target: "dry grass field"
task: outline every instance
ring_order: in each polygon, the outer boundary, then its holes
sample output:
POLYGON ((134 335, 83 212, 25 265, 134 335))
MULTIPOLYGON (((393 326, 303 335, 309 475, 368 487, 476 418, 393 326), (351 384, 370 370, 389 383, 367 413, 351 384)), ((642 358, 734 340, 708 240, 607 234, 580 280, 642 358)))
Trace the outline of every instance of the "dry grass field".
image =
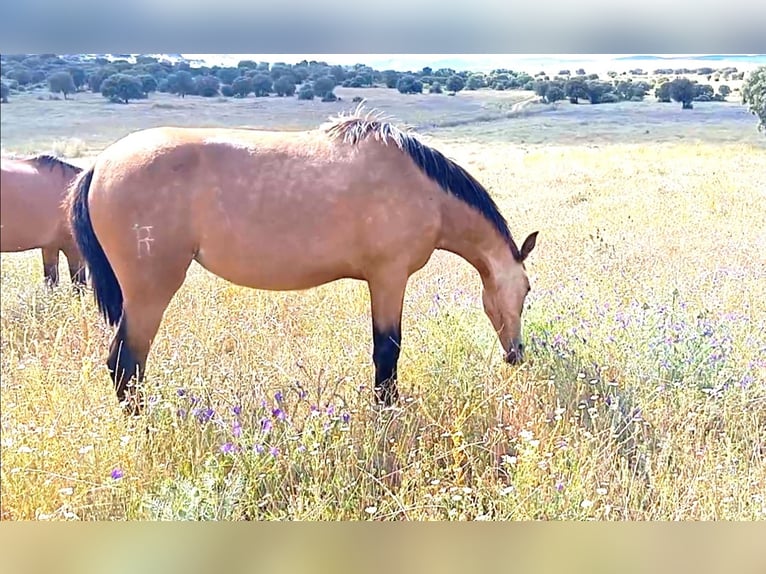
POLYGON ((149 359, 147 385, 150 402, 146 416, 127 419, 117 405, 104 362, 111 333, 98 314, 91 296, 73 297, 66 282, 52 293, 43 289, 40 253, 2 254, 1 327, 1 511, 3 519, 72 520, 525 520, 765 520, 766 504, 766 141, 745 109, 735 103, 700 104, 684 112, 677 104, 531 105, 511 114, 526 92, 402 96, 392 90, 337 89, 343 100, 332 104, 274 98, 218 101, 160 95, 124 106, 79 93, 73 101, 46 101, 27 94, 2 107, 2 149, 11 153, 57 152, 84 164, 105 145, 132 130, 160 124, 311 128, 351 104, 354 94, 422 133, 425 140, 462 164, 486 186, 500 206, 517 241, 540 229, 537 246, 527 263, 532 285, 523 320, 529 360, 519 368, 505 365, 493 330, 481 307, 479 275, 463 260, 440 251, 410 282, 405 302, 399 409, 381 410, 373 406, 369 298, 364 283, 345 280, 304 292, 264 292, 233 286, 194 265, 168 310, 149 359))

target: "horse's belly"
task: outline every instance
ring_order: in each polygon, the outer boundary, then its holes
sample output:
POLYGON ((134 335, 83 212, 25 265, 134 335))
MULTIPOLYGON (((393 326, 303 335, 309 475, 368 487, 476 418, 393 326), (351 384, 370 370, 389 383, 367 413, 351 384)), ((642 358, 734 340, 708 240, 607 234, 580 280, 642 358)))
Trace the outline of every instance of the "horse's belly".
POLYGON ((310 288, 342 278, 362 278, 354 265, 333 253, 329 253, 323 256, 314 256, 264 247, 241 252, 233 246, 226 250, 210 247, 201 246, 195 258, 202 266, 212 273, 235 284, 264 290, 297 290, 310 288))
POLYGON ((0 221, 0 250, 4 252, 16 252, 43 247, 49 245, 55 237, 55 232, 50 223, 42 220, 35 214, 16 212, 3 206, 3 215, 0 221))

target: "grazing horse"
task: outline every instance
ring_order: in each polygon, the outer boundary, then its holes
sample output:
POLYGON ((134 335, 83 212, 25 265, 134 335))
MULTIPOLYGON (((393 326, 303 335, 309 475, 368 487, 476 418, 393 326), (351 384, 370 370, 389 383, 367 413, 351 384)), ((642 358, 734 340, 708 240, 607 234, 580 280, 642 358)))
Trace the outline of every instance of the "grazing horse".
POLYGON ((58 265, 60 250, 66 256, 72 282, 76 287, 84 286, 86 279, 84 261, 72 236, 64 200, 70 184, 83 169, 50 155, 40 155, 26 159, 2 158, 0 174, 0 252, 17 252, 41 248, 45 283, 52 287, 59 283, 58 265))
POLYGON ((107 362, 119 401, 125 400, 127 388, 143 379, 148 353, 170 300, 184 282, 191 261, 234 284, 268 290, 302 290, 343 278, 367 281, 370 295, 376 400, 388 406, 397 401, 397 364, 400 352, 402 307, 408 277, 425 265, 436 248, 459 254, 477 269, 483 283, 483 304, 510 364, 522 361, 521 313, 530 286, 523 262, 535 245, 537 231, 518 247, 491 196, 467 171, 415 137, 377 116, 361 116, 358 110, 311 131, 286 132, 239 129, 159 127, 135 132, 108 146, 72 186, 69 199, 72 230, 89 266, 96 302, 108 323, 117 326, 107 362))

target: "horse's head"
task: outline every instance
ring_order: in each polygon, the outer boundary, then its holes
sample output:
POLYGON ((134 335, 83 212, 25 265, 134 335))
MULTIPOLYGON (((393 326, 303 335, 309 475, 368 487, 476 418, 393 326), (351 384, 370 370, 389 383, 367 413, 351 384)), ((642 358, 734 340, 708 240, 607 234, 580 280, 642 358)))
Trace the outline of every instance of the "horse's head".
POLYGON ((521 334, 521 315, 526 297, 530 289, 530 285, 524 264, 524 260, 534 248, 538 232, 534 232, 527 237, 517 255, 510 254, 502 265, 496 269, 490 278, 485 281, 482 295, 484 308, 497 333, 504 351, 506 361, 511 364, 519 364, 523 359, 523 346, 521 334))

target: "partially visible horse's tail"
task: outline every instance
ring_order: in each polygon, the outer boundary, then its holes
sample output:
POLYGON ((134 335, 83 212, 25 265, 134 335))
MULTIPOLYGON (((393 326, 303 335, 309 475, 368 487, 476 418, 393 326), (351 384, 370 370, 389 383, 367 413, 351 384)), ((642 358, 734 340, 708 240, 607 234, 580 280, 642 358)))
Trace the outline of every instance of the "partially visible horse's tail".
POLYGON ((91 168, 80 174, 73 184, 69 215, 70 223, 75 240, 89 268, 92 286, 97 304, 104 317, 110 325, 116 325, 121 318, 123 305, 123 295, 113 269, 104 252, 102 247, 94 233, 88 204, 89 192, 95 168, 91 168))

